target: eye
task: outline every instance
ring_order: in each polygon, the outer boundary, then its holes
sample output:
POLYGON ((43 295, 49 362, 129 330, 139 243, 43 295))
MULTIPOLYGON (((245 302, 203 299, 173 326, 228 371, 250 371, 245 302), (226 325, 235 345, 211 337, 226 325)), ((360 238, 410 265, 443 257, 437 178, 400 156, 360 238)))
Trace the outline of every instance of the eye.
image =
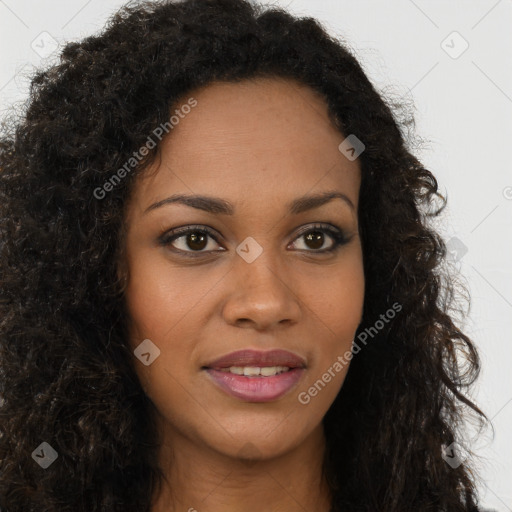
POLYGON ((294 240, 303 240, 303 247, 295 247, 299 250, 304 250, 308 252, 328 253, 333 252, 349 241, 341 229, 319 224, 313 226, 309 226, 302 230, 298 237, 294 240), (327 243, 328 247, 325 247, 325 243, 327 243), (329 237, 331 241, 329 245, 329 237))
POLYGON ((218 245, 215 233, 210 229, 205 226, 189 226, 189 227, 173 230, 164 234, 159 240, 160 244, 164 246, 171 246, 177 252, 184 253, 192 256, 196 253, 211 252, 215 250, 215 244, 218 245), (216 243, 209 243, 209 238, 216 243))

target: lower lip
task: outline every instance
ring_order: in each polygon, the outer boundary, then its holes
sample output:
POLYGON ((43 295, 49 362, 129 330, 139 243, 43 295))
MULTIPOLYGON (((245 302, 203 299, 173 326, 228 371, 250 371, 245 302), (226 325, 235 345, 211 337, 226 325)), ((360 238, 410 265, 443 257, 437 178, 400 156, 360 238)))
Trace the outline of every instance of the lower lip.
POLYGON ((264 376, 253 377, 238 375, 228 372, 212 369, 205 369, 213 380, 223 391, 232 396, 250 402, 266 402, 276 400, 292 389, 300 379, 304 372, 304 368, 295 368, 273 376, 262 377, 264 376))

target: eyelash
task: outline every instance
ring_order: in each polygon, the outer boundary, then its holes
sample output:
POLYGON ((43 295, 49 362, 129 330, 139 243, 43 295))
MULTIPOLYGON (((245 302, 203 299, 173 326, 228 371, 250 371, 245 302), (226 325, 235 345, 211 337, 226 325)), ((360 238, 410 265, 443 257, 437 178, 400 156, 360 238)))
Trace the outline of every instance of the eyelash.
MULTIPOLYGON (((315 250, 305 250, 305 252, 317 254, 328 254, 336 252, 343 245, 349 241, 344 232, 338 228, 333 228, 328 225, 322 224, 315 224, 301 231, 293 241, 312 232, 320 232, 329 235, 333 240, 333 244, 329 249, 315 250)), ((206 226, 195 225, 197 226, 189 226, 185 228, 178 228, 165 233, 159 238, 159 244, 163 246, 168 246, 174 241, 191 233, 199 233, 209 235, 216 243, 220 245, 217 239, 215 232, 206 226)), ((172 250, 186 257, 196 258, 213 251, 184 251, 180 249, 173 248, 172 250)))

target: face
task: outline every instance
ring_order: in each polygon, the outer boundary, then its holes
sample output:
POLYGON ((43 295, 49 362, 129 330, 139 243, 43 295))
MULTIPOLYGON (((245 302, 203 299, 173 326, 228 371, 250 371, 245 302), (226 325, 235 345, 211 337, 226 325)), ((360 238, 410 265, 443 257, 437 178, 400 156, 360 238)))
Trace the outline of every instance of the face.
POLYGON ((132 350, 146 353, 146 364, 135 359, 136 370, 146 392, 158 411, 160 422, 169 440, 181 439, 230 457, 239 457, 247 443, 251 443, 261 458, 272 457, 298 446, 321 427, 322 419, 342 386, 349 363, 339 364, 339 357, 349 351, 362 315, 364 278, 357 214, 360 180, 359 162, 348 160, 337 148, 345 138, 329 120, 325 101, 312 90, 293 81, 260 78, 235 84, 219 82, 190 94, 198 102, 161 143, 160 156, 150 170, 139 178, 127 209, 126 263, 127 275, 126 303, 130 318, 130 343, 132 350), (223 365, 238 367, 227 372, 217 360, 239 350, 252 350, 256 359, 247 358, 247 353, 223 365), (259 364, 269 375, 284 365, 291 369, 273 376, 250 375, 259 364), (288 352, 282 360, 268 352, 279 349, 288 352))

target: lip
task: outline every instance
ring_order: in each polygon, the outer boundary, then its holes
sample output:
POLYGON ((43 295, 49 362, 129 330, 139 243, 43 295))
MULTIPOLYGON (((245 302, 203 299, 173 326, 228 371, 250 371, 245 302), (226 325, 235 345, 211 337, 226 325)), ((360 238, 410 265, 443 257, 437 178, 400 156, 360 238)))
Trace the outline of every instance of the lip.
POLYGON ((208 364, 203 368, 214 369, 228 368, 232 366, 253 366, 257 367, 268 366, 286 366, 290 368, 306 368, 306 361, 301 357, 289 351, 280 349, 276 349, 268 351, 261 351, 250 349, 244 349, 230 353, 215 360, 208 364))
POLYGON ((233 374, 229 372, 208 368, 206 372, 217 386, 229 395, 243 400, 249 402, 267 402, 276 400, 290 391, 297 384, 305 370, 304 368, 297 368, 291 369, 286 372, 272 376, 265 377, 261 376, 246 376, 233 374))
POLYGON ((303 358, 289 351, 278 349, 263 352, 257 350, 245 349, 230 353, 215 360, 203 368, 215 384, 222 390, 229 395, 248 402, 267 402, 276 400, 290 391, 298 382, 305 371, 306 363, 303 358), (273 376, 247 376, 234 374, 221 370, 233 366, 252 366, 256 367, 273 366, 286 366, 291 368, 287 371, 273 376))

